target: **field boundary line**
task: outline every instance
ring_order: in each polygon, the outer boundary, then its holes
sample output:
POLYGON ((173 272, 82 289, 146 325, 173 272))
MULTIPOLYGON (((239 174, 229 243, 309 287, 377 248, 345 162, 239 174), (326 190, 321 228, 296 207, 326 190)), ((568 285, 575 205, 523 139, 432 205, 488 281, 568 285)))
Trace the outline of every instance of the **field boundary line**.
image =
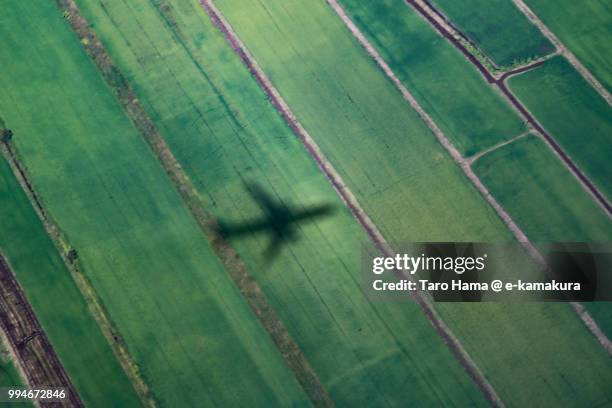
MULTIPOLYGON (((265 92, 270 98, 273 105, 289 126, 303 143, 305 147, 351 212, 378 248, 388 256, 393 256, 394 252, 374 223, 362 208, 356 198, 343 181, 340 175, 326 158, 312 137, 300 123, 278 91, 234 31, 229 23, 211 0, 199 0, 213 21, 223 33, 227 40, 265 92)), ((421 308, 427 318, 434 328, 486 398, 492 405, 502 407, 504 404, 456 337, 440 317, 435 309, 422 293, 418 292, 414 295, 414 299, 421 308)), ((412 279, 402 272, 396 271, 402 278, 412 279)))
POLYGON ((523 0, 512 0, 516 7, 525 15, 560 52, 580 74, 596 91, 609 105, 612 105, 612 96, 599 81, 580 61, 560 40, 531 9, 523 0))
POLYGON ((132 357, 118 330, 110 318, 106 309, 83 270, 78 259, 71 258, 71 251, 78 254, 65 237, 57 225, 48 214, 42 202, 29 179, 26 168, 20 161, 16 152, 9 143, 4 142, 1 149, 13 173, 32 205, 57 251, 71 275, 81 295, 84 299, 90 312, 129 380, 136 393, 145 406, 152 408, 156 407, 155 401, 149 387, 143 379, 140 369, 132 357))
POLYGON ((513 137, 513 138, 509 139, 501 142, 489 148, 482 151, 471 156, 466 158, 466 160, 470 166, 477 160, 483 156, 492 152, 500 148, 513 143, 518 140, 526 137, 532 134, 530 130, 513 137))
MULTIPOLYGON (((462 45, 458 43, 445 31, 443 26, 439 25, 427 10, 418 4, 419 0, 404 0, 412 7, 444 38, 448 39, 456 47, 478 68, 489 82, 495 84, 532 128, 535 134, 541 138, 561 160, 571 173, 576 177, 583 187, 594 199, 609 217, 612 217, 612 207, 603 195, 577 167, 570 158, 538 122, 507 88, 505 81, 507 76, 499 80, 494 80, 490 73, 474 59, 462 45)), ((546 267, 546 261, 539 252, 531 243, 527 237, 480 181, 468 165, 467 170, 472 173, 477 181, 476 185, 517 238, 523 245, 531 256, 544 267, 546 267)), ((569 302, 572 308, 608 354, 612 357, 612 343, 586 309, 579 302, 569 302)), ((521 67, 518 71, 525 72, 521 67)), ((398 81, 400 86, 405 89, 402 84, 398 81)))
POLYGON ((127 116, 146 142, 165 171, 180 197, 204 236, 224 266, 224 268, 254 315, 272 340, 277 350, 307 395, 315 406, 332 407, 333 403, 322 383, 282 321, 271 306, 266 296, 234 249, 216 231, 216 220, 205 208, 195 187, 157 129, 154 123, 140 103, 136 94, 129 84, 127 79, 115 64, 105 47, 93 31, 73 0, 57 0, 61 11, 68 12, 70 22, 74 31, 79 38, 87 54, 98 69, 106 83, 114 92, 117 99, 127 116))
POLYGON ((0 323, 3 339, 8 342, 12 354, 27 385, 32 388, 67 387, 67 399, 62 401, 54 402, 35 401, 36 406, 84 407, 85 406, 68 374, 63 366, 47 336, 36 316, 7 259, 0 253, 0 323))

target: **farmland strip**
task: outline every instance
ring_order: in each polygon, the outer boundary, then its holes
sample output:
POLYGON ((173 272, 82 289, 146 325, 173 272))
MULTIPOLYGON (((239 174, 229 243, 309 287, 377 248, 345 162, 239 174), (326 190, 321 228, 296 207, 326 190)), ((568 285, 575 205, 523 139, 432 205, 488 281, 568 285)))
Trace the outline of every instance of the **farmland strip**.
POLYGON ((89 26, 73 0, 58 0, 59 9, 69 12, 71 25, 77 34, 84 42, 86 51, 96 65, 111 88, 116 90, 118 99, 128 116, 155 153, 192 214, 205 237, 210 241, 212 247, 223 263, 228 273, 271 338, 315 406, 334 406, 325 388, 283 323, 271 306, 258 284, 234 250, 215 230, 216 221, 203 207, 195 188, 157 130, 155 125, 137 99, 136 95, 119 69, 112 61, 111 57, 89 26))
MULTIPOLYGON (((513 105, 544 139, 547 143, 587 190, 607 213, 612 218, 612 206, 603 195, 577 167, 569 157, 554 140, 507 88, 505 81, 513 73, 508 73, 498 80, 494 78, 479 61, 475 58, 440 24, 436 20, 427 9, 423 8, 419 0, 405 0, 428 21, 445 37, 451 41, 483 73, 489 82, 495 84, 506 95, 513 105)), ((495 200, 468 165, 466 174, 471 174, 474 178, 468 176, 475 184, 517 238, 524 246, 532 257, 542 265, 546 264, 540 253, 529 241, 527 237, 514 222, 504 209, 495 200)), ((572 308, 595 337, 608 354, 612 356, 612 343, 599 326, 582 305, 576 302, 569 302, 572 308)), ((516 70, 523 73, 530 67, 523 67, 516 70)), ((398 86, 404 87, 398 80, 398 86)), ((543 61, 535 64, 540 65, 543 61)), ((463 160, 458 153, 459 159, 463 160)))
POLYGON ((101 329, 123 369, 144 405, 150 407, 155 407, 155 403, 149 387, 144 381, 137 365, 130 354, 119 332, 112 322, 91 284, 82 271, 77 260, 68 258, 72 247, 61 233, 59 228, 49 216, 31 183, 25 168, 18 158, 10 142, 4 142, 2 146, 2 152, 27 196, 31 201, 36 212, 70 272, 80 292, 86 301, 91 313, 101 329))
MULTIPOLYGON (((449 32, 445 26, 441 24, 430 9, 423 6, 422 0, 405 0, 411 6, 429 22, 442 36, 446 38, 457 47, 476 68, 481 72, 488 82, 497 86, 513 106, 521 115, 543 138, 550 147, 572 173, 580 182, 587 191, 607 213, 612 218, 612 205, 601 192, 579 168, 555 140, 539 123, 508 89, 505 80, 514 73, 512 72, 508 73, 498 80, 459 42, 449 32)), ((524 72, 524 68, 520 68, 518 72, 524 72)))
MULTIPOLYGON (((357 200, 332 165, 325 157, 316 143, 299 122, 277 90, 272 84, 256 61, 250 54, 230 25, 211 0, 201 0, 201 3, 213 21, 223 33, 229 43, 266 93, 270 98, 274 106, 294 132, 302 141, 308 151, 315 160, 347 206, 380 250, 389 256, 393 256, 393 252, 377 227, 361 207, 357 200)), ((496 406, 504 406, 502 401, 458 340, 438 315, 428 300, 420 293, 416 293, 415 299, 431 323, 472 378, 490 403, 496 406)), ((399 276, 405 279, 411 278, 398 271, 399 276)))
POLYGON ((85 407, 64 369, 22 290, 4 257, 0 253, 0 324, 6 335, 17 361, 26 377, 29 386, 33 388, 54 387, 62 387, 67 388, 68 401, 46 403, 40 402, 41 406, 85 407))
POLYGON ((543 22, 529 7, 523 0, 513 0, 514 3, 521 12, 525 14, 530 21, 541 31, 543 35, 547 37, 570 63, 583 77, 601 96, 610 105, 612 105, 612 95, 608 91, 599 81, 580 61, 560 40, 543 22))

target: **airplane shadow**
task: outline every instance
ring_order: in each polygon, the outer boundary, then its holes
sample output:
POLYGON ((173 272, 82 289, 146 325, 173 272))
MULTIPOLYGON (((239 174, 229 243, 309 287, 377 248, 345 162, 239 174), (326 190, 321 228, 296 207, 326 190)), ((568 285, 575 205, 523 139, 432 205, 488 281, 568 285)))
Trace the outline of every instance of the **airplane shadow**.
POLYGON ((245 189, 262 210, 264 216, 245 222, 235 222, 219 219, 214 227, 217 234, 228 240, 259 234, 266 234, 270 237, 268 246, 262 254, 267 263, 272 262, 282 250, 282 246, 290 242, 294 242, 300 239, 300 230, 298 226, 333 214, 336 210, 335 206, 328 204, 315 205, 303 208, 292 207, 275 198, 267 192, 259 184, 251 182, 245 183, 245 189))

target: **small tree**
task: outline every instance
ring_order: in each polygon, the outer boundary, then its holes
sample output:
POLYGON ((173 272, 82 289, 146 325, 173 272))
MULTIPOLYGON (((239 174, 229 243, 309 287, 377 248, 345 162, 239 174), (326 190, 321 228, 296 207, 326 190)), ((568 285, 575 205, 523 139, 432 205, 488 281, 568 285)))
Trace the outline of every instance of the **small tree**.
POLYGON ((9 129, 3 129, 2 132, 2 137, 1 141, 4 143, 9 143, 11 140, 13 136, 13 131, 9 129))
POLYGON ((76 249, 73 248, 68 251, 67 256, 68 261, 72 264, 73 263, 78 259, 78 254, 76 250, 76 249))

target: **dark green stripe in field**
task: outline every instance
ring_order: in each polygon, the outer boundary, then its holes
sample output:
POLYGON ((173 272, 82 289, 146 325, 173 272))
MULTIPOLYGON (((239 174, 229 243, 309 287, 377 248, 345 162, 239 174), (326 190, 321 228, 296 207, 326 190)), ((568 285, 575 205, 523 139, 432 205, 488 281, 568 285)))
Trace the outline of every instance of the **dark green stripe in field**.
POLYGON ((160 404, 165 406, 246 405, 307 405, 308 401, 291 372, 225 272, 160 165, 141 136, 131 124, 53 2, 40 0, 16 1, 5 4, 0 31, 0 46, 2 50, 0 86, 4 93, 0 101, 0 113, 15 133, 13 140, 49 213, 59 225, 72 246, 78 250, 79 260, 160 404))
POLYGON ((345 9, 395 72, 403 83, 460 151, 467 156, 524 132, 526 127, 518 116, 495 89, 487 83, 469 61, 450 43, 433 30, 431 26, 402 1, 390 0, 373 1, 341 0, 345 9))
POLYGON ((612 3, 608 0, 526 0, 527 4, 548 27, 563 43, 602 83, 608 91, 612 91, 612 53, 609 48, 612 43, 612 3))
POLYGON ((453 24, 467 36, 500 67, 506 67, 518 62, 545 55, 554 51, 554 47, 528 19, 514 5, 511 0, 432 0, 433 4, 448 17, 453 24))
POLYGON ((563 57, 557 57, 548 61, 542 66, 510 79, 509 84, 512 91, 530 111, 581 169, 602 192, 608 199, 612 201, 612 159, 612 108, 605 101, 579 74, 563 57))
MULTIPOLYGON (((532 136, 518 141, 484 156, 475 163, 475 170, 493 194, 534 242, 608 242, 612 240, 612 223, 603 211, 584 190, 577 181, 542 141, 532 136)), ((584 303, 609 337, 612 337, 612 308, 609 303, 584 303)))
MULTIPOLYGON (((499 242, 512 239, 509 232, 452 161, 390 82, 351 36, 340 19, 323 1, 269 0, 265 2, 238 0, 217 0, 217 4, 303 124, 338 170, 363 206, 389 240, 395 242, 450 240, 499 242)), ((510 405, 550 405, 567 404, 595 405, 609 400, 612 365, 607 355, 569 306, 562 304, 454 304, 436 304, 439 311, 503 399, 510 405)))
POLYGON ((6 161, 0 157, 0 248, 9 261, 41 324, 60 359, 85 404, 89 406, 138 406, 140 403, 128 379, 95 321, 89 313, 89 309, 27 197, 14 177, 6 161))
POLYGON ((232 242, 337 404, 341 406, 367 404, 371 406, 400 405, 412 401, 428 405, 462 404, 483 405, 483 398, 414 303, 371 305, 359 288, 361 244, 369 240, 343 204, 298 139, 283 122, 257 84, 196 1, 176 1, 138 7, 119 0, 78 0, 79 4, 122 70, 128 73, 134 88, 178 159, 198 189, 208 210, 226 222, 247 222, 264 216, 245 188, 243 180, 257 182, 276 199, 298 210, 321 204, 333 205, 337 210, 333 216, 298 225, 297 240, 283 244, 273 261, 268 260, 265 253, 270 237, 266 234, 249 236, 232 242))

